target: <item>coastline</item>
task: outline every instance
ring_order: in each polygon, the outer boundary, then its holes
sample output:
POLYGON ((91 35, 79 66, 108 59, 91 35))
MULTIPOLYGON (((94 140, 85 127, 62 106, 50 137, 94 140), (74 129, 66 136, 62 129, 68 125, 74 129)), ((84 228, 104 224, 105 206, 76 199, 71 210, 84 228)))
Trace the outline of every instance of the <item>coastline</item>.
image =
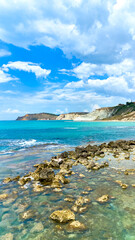
MULTIPOLYGON (((27 203, 19 214, 19 223, 23 223, 32 220, 38 229, 37 232, 37 238, 40 234, 43 238, 45 235, 43 228, 45 226, 44 219, 44 214, 46 214, 46 218, 45 218, 49 225, 48 229, 50 232, 47 239, 49 239, 52 233, 58 236, 62 239, 65 235, 67 236, 72 233, 76 234, 76 238, 82 233, 87 235, 92 226, 92 222, 90 223, 88 217, 90 213, 96 227, 92 230, 94 237, 99 236, 100 228, 100 224, 96 226, 94 218, 103 208, 106 213, 108 206, 119 203, 125 195, 128 198, 127 194, 132 191, 133 195, 135 184, 134 179, 135 171, 134 167, 135 155, 135 140, 118 140, 107 143, 103 143, 99 145, 90 145, 76 147, 74 151, 62 152, 50 159, 34 165, 32 171, 20 176, 16 176, 13 178, 8 177, 3 180, 4 188, 3 192, 0 196, 2 203, 10 207, 10 203, 14 205, 19 204, 17 208, 20 208, 19 198, 20 192, 23 197, 21 201, 23 202, 23 198, 31 199, 33 195, 33 202, 27 203), (50 200, 52 197, 52 204, 49 210, 43 207, 43 216, 40 212, 38 219, 40 219, 40 227, 35 222, 37 218, 37 209, 33 208, 36 203, 36 198, 39 198, 38 205, 44 206, 41 199, 46 199, 46 204, 51 204, 50 200), (83 218, 88 220, 84 222, 83 218)), ((34 232, 27 232, 28 239, 34 239, 34 232)), ((108 226, 108 237, 111 236, 116 237, 115 233, 109 234, 109 224, 104 220, 108 226)), ((24 235, 22 230, 22 240, 24 235)), ((14 236, 14 232, 11 232, 12 236, 14 236)), ((100 237, 104 240, 103 236, 100 237)))

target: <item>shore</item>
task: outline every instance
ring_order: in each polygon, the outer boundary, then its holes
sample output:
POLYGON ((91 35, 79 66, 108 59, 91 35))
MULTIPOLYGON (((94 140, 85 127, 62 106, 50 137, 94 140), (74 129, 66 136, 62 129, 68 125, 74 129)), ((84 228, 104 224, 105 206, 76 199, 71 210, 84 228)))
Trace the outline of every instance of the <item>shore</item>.
MULTIPOLYGON (((0 201, 2 205, 10 208, 15 206, 18 223, 17 229, 21 223, 22 225, 20 238, 17 236, 17 232, 13 230, 9 233, 3 234, 1 239, 29 239, 49 239, 54 233, 62 239, 73 234, 73 239, 82 239, 82 234, 88 236, 90 230, 95 237, 101 230, 101 225, 97 226, 95 217, 104 210, 105 215, 108 211, 108 206, 119 205, 119 210, 124 208, 120 205, 120 201, 129 201, 130 207, 134 204, 131 197, 134 193, 135 183, 134 179, 135 171, 134 165, 135 157, 135 141, 125 141, 120 140, 113 142, 105 143, 98 145, 91 145, 76 147, 74 151, 63 152, 47 161, 33 165, 33 171, 29 172, 22 176, 15 176, 14 178, 6 177, 3 181, 3 190, 0 195, 0 201), (50 234, 45 238, 45 234, 44 229, 47 228, 50 234), (26 227, 29 222, 30 232, 27 232, 26 227), (93 229, 94 224, 97 229, 93 229), (38 205, 38 209, 34 208, 38 205), (91 218, 88 219, 90 214, 91 218)), ((104 223, 107 224, 107 231, 106 236, 111 237, 115 237, 114 233, 111 235, 109 228, 110 224, 104 219, 104 223)), ((108 219, 113 216, 114 212, 111 211, 110 215, 108 215, 108 219)), ((98 239, 108 239, 104 236, 101 238, 95 238, 98 239)), ((119 229, 116 225, 117 233, 118 236, 119 229)), ((129 219, 132 214, 130 210, 129 215, 129 219)))

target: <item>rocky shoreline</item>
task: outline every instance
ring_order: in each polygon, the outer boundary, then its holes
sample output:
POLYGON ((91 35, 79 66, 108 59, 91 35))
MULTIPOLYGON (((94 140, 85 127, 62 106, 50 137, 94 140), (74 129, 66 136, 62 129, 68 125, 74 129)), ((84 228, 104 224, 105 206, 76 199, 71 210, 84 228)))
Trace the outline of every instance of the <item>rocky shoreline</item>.
MULTIPOLYGON (((101 171, 105 168, 109 168, 109 166, 111 159, 104 160, 105 156, 107 157, 110 153, 117 162, 122 161, 121 154, 124 154, 124 159, 128 160, 132 157, 131 161, 135 161, 135 141, 117 140, 119 141, 112 141, 108 143, 103 143, 99 145, 92 145, 82 146, 76 147, 74 151, 63 152, 54 157, 52 157, 50 161, 44 161, 43 163, 35 164, 33 171, 28 173, 23 176, 17 176, 13 178, 8 177, 3 180, 4 185, 10 184, 12 182, 16 181, 22 190, 31 187, 33 192, 37 193, 44 192, 46 188, 51 188, 53 192, 57 194, 62 192, 63 186, 66 187, 70 182, 71 176, 77 174, 80 179, 85 178, 85 175, 80 172, 74 172, 74 167, 79 165, 83 165, 89 173, 97 171, 101 171)), ((76 214, 83 214, 89 207, 91 200, 86 196, 93 190, 88 185, 84 190, 77 199, 72 196, 65 197, 64 201, 71 203, 71 208, 56 209, 47 217, 60 224, 66 224, 67 231, 85 231, 87 228, 83 222, 76 220, 76 214)), ((98 198, 94 200, 101 204, 111 201, 114 197, 108 194, 103 194, 98 196, 98 198)), ((30 209, 20 214, 20 218, 22 221, 27 220, 33 217, 33 213, 30 209)), ((119 170, 117 172, 126 176, 135 174, 135 168, 131 169, 119 170)), ((125 191, 129 187, 128 184, 117 179, 115 179, 115 184, 125 191)), ((11 197, 7 194, 3 193, 4 194, 0 194, 0 201, 4 201, 11 197)), ((134 188, 135 184, 132 184, 131 187, 134 188)), ((58 225, 60 229, 63 226, 58 225)), ((13 194, 16 195, 15 191, 13 194)))

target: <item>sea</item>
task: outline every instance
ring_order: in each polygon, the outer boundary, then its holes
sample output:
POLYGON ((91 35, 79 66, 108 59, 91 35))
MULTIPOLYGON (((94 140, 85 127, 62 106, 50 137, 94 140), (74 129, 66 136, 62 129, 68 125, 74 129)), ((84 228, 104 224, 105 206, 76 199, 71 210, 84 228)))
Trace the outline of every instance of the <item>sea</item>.
MULTIPOLYGON (((7 193, 10 197, 4 200, 0 200, 0 239, 23 240, 51 240, 64 240, 68 239, 83 240, 135 240, 135 189, 130 185, 135 184, 135 175, 125 176, 121 169, 131 168, 135 168, 135 163, 131 160, 125 160, 117 164, 113 157, 109 167, 95 172, 88 172, 84 166, 75 166, 74 169, 75 174, 70 176, 70 183, 62 187, 62 191, 55 193, 52 188, 48 188, 43 192, 33 192, 31 184, 24 188, 21 187, 15 182, 4 184, 3 179, 7 177, 14 177, 18 175, 22 176, 30 171, 34 170, 33 165, 50 159, 63 151, 73 150, 77 146, 84 146, 88 144, 99 144, 106 142, 122 139, 131 140, 135 140, 135 122, 85 122, 63 121, 45 121, 0 121, 0 194, 7 193), (65 208, 72 208, 73 203, 64 201, 64 199, 72 196, 75 200, 82 195, 85 189, 86 193, 89 186, 93 190, 86 194, 90 201, 85 212, 81 213, 75 213, 77 220, 85 224, 86 228, 84 231, 69 230, 67 224, 61 224, 53 222, 50 218, 50 215, 53 211, 65 208), (96 199, 104 194, 108 194, 113 197, 109 202, 102 204, 98 203, 96 199), (30 210, 34 213, 30 219, 23 220, 21 216, 24 212, 30 210), (128 185, 128 189, 122 190, 119 185, 115 183, 115 180, 119 180, 128 185), (80 178, 78 173, 85 175, 85 178, 80 178)), ((109 156, 105 160, 109 161, 109 156)))

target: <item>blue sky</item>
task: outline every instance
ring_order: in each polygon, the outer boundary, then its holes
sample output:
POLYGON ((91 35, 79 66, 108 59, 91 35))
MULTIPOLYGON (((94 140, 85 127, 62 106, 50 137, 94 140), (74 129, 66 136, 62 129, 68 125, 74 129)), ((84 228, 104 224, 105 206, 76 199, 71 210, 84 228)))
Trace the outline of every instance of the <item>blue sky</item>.
POLYGON ((57 114, 76 111, 91 111, 97 108, 107 106, 111 106, 131 100, 135 100, 135 19, 135 1, 119 0, 56 0, 28 0, 2 0, 0 3, 0 120, 16 119, 16 117, 29 113, 49 112, 57 114))

